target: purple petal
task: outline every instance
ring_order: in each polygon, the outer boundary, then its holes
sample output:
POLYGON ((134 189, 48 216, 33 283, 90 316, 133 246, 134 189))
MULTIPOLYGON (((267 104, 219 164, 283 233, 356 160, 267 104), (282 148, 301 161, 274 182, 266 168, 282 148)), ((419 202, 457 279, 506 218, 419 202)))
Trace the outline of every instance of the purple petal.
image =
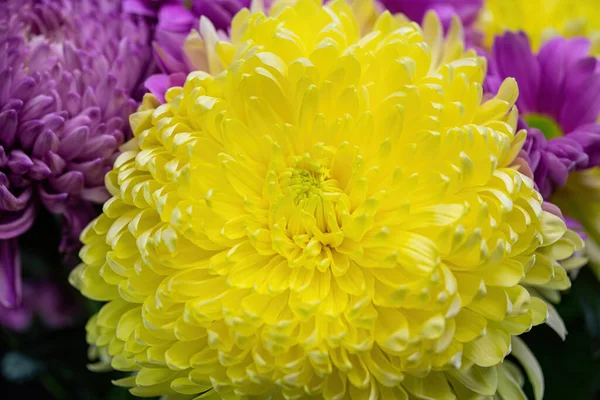
POLYGON ((192 28, 195 20, 194 15, 184 5, 174 4, 168 4, 163 6, 162 6, 158 13, 158 21, 157 30, 162 31, 178 32, 188 34, 192 28))
POLYGON ((151 76, 144 81, 144 86, 154 95, 156 96, 161 103, 165 103, 164 95, 168 87, 168 82, 169 80, 167 75, 163 74, 157 74, 151 76))
POLYGON ((164 95, 169 88, 177 86, 181 86, 185 83, 186 75, 185 73, 175 73, 170 75, 160 74, 153 75, 148 78, 144 83, 145 87, 153 94, 154 94, 161 103, 164 103, 165 101, 164 95))
POLYGON ((75 195, 79 194, 82 190, 84 186, 84 177, 82 173, 78 171, 69 171, 63 175, 53 180, 52 185, 57 192, 62 193, 66 193, 71 195, 75 195))
POLYGON ((31 53, 29 58, 28 65, 32 66, 36 70, 41 67, 46 65, 47 61, 51 56, 52 51, 50 45, 47 41, 43 41, 35 47, 31 53))
POLYGON ((82 102, 82 106, 84 109, 90 107, 97 107, 97 101, 96 96, 94 91, 91 87, 87 87, 85 91, 84 96, 82 102))
POLYGON ((560 114, 561 109, 564 102, 563 92, 564 82, 567 67, 566 63, 567 55, 565 50, 566 44, 565 40, 561 38, 555 38, 548 41, 539 51, 538 58, 541 68, 541 76, 537 101, 537 107, 536 112, 557 118, 560 114))
POLYGON ((49 113, 52 112, 55 104, 54 98, 50 96, 43 95, 39 95, 26 102, 21 112, 21 118, 25 121, 40 118, 49 113))
POLYGON ((44 206, 50 211, 55 213, 62 214, 66 211, 66 202, 69 195, 66 193, 51 193, 47 191, 44 187, 40 187, 39 192, 40 198, 44 206))
POLYGON ((7 165, 10 170, 15 174, 19 175, 23 175, 27 173, 33 165, 33 162, 29 156, 20 150, 13 150, 9 155, 7 165))
POLYGON ((98 204, 102 204, 107 201, 110 197, 110 195, 104 186, 98 186, 96 187, 83 189, 81 197, 85 200, 94 203, 98 204))
POLYGON ((65 135, 60 142, 57 153, 65 160, 68 161, 76 158, 83 149, 88 137, 89 133, 89 128, 86 126, 82 126, 69 132, 69 134, 65 135))
POLYGON ((73 91, 72 91, 67 94, 64 105, 65 109, 66 108, 70 115, 77 115, 79 112, 81 108, 81 96, 77 93, 73 91))
POLYGON ((61 174, 66 166, 66 162, 57 154, 53 152, 48 152, 44 157, 44 161, 49 167, 53 174, 57 175, 61 174))
POLYGON ((30 204, 21 211, 11 213, 11 220, 0 220, 0 240, 6 240, 18 237, 29 229, 33 224, 36 214, 36 210, 33 204, 30 204))
POLYGON ((536 58, 532 52, 529 41, 526 35, 523 32, 517 33, 508 32, 503 35, 496 38, 494 42, 492 51, 498 70, 502 77, 514 77, 519 87, 519 97, 517 103, 520 111, 524 113, 535 111, 538 90, 540 78, 540 66, 536 58))
POLYGON ((483 0, 379 0, 378 3, 382 3, 391 13, 403 13, 410 19, 419 23, 422 21, 427 11, 434 10, 439 16, 445 28, 449 26, 452 16, 455 14, 459 16, 465 25, 473 23, 482 4, 483 0))
POLYGON ((107 121, 106 126, 107 131, 121 130, 123 127, 123 119, 120 117, 112 117, 107 121))
POLYGON ((43 123, 45 128, 54 132, 60 131, 63 128, 66 116, 61 115, 61 113, 53 113, 49 114, 41 119, 43 123))
POLYGON ((589 156, 589 160, 587 167, 590 168, 595 167, 600 165, 600 124, 595 123, 583 126, 577 128, 577 130, 571 133, 566 137, 577 141, 583 149, 581 152, 589 156))
POLYGON ((600 73, 595 73, 597 63, 595 58, 587 58, 579 61, 570 69, 566 79, 564 104, 560 115, 559 120, 565 132, 570 132, 579 126, 594 123, 600 114, 600 96, 597 95, 600 91, 600 73), (575 80, 571 77, 577 77, 575 80))
POLYGON ((30 77, 27 77, 19 82, 16 86, 12 91, 15 97, 20 99, 24 101, 28 100, 31 96, 36 86, 36 83, 34 79, 30 77))
POLYGON ((193 10, 196 15, 202 15, 208 18, 214 25, 216 29, 221 30, 226 30, 228 29, 233 15, 216 2, 211 2, 203 1, 201 2, 195 2, 192 7, 193 10))
POLYGON ((43 162, 37 159, 33 159, 33 165, 28 173, 28 177, 34 180, 39 181, 43 180, 50 176, 52 172, 50 168, 43 162))
POLYGON ((149 6, 149 2, 142 0, 125 0, 123 6, 125 12, 127 13, 139 15, 147 17, 154 17, 157 15, 156 10, 149 6))
POLYGON ((14 145, 15 140, 18 121, 17 114, 16 110, 8 110, 0 113, 0 143, 10 148, 14 145))
POLYGON ((30 201, 32 194, 32 189, 33 188, 29 187, 20 194, 18 196, 10 192, 10 190, 5 186, 0 186, 0 210, 7 211, 20 211, 24 209, 30 201))
POLYGON ((64 60, 66 68, 70 70, 79 70, 82 68, 81 61, 74 46, 72 42, 68 41, 63 42, 63 46, 64 60))
POLYGON ((6 102, 0 110, 0 112, 3 112, 7 110, 14 110, 18 112, 23 108, 23 101, 19 99, 13 98, 6 102))
POLYGON ((86 186, 90 186, 103 185, 104 177, 106 173, 105 160, 98 158, 93 160, 80 163, 69 163, 69 170, 78 171, 84 174, 85 182, 86 186))
POLYGON ((8 100, 10 95, 10 91, 12 83, 12 69, 8 68, 0 72, 0 104, 5 104, 8 100))
POLYGON ((167 74, 182 71, 187 71, 186 65, 183 61, 183 54, 180 45, 170 45, 168 41, 164 40, 158 40, 153 43, 155 58, 161 69, 167 74))
MULTIPOLYGON (((86 117, 91 121, 90 123, 90 127, 97 125, 101 120, 103 116, 102 110, 98 107, 87 107, 81 111, 78 117, 86 117)), ((77 125, 72 125, 75 126, 77 125)))
POLYGON ((80 158, 86 160, 98 158, 98 157, 105 158, 109 156, 116 151, 117 143, 114 137, 107 135, 96 137, 90 139, 85 143, 83 151, 80 154, 80 158))
POLYGON ((555 154, 548 152, 544 154, 546 158, 545 162, 548 167, 548 177, 558 186, 562 186, 565 184, 568 177, 568 170, 555 154))
POLYGON ((92 126, 93 122, 91 118, 86 114, 84 115, 79 115, 66 121, 64 125, 64 135, 67 135, 74 130, 82 126, 92 126))
POLYGON ((56 152, 59 145, 59 141, 55 134, 51 131, 47 129, 39 135, 33 146, 32 155, 37 158, 41 158, 49 151, 56 152))
POLYGON ((60 246, 60 250, 64 252, 70 252, 80 247, 79 237, 84 228, 88 225, 90 221, 94 219, 97 215, 93 205, 87 202, 75 202, 77 203, 70 204, 64 215, 63 235, 60 246))
POLYGON ((40 135, 44 129, 44 123, 39 120, 33 120, 22 123, 20 127, 20 133, 18 137, 21 144, 23 148, 27 150, 31 149, 33 145, 36 140, 40 135))
POLYGON ((219 5, 225 10, 233 17, 238 11, 245 7, 248 7, 250 4, 250 2, 246 0, 247 1, 233 0, 220 0, 219 5))
POLYGON ((17 239, 10 239, 8 240, 0 240, 0 305, 7 308, 12 308, 16 307, 20 304, 22 292, 21 269, 20 260, 18 254, 18 243, 17 239))
POLYGON ((580 37, 573 38, 567 39, 568 47, 568 51, 566 55, 567 63, 570 68, 574 63, 584 58, 588 57, 590 50, 591 46, 591 42, 588 38, 580 37))
POLYGON ((100 109, 105 109, 107 106, 110 99, 111 101, 116 86, 117 80, 115 76, 110 73, 103 81, 99 83, 97 91, 97 98, 100 109))

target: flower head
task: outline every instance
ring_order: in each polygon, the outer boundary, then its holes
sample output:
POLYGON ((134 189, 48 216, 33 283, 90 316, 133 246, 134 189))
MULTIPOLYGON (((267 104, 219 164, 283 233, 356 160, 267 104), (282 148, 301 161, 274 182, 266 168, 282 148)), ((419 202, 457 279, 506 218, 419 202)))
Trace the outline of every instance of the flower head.
POLYGON ((538 50, 544 42, 555 36, 573 37, 582 36, 588 37, 593 43, 593 50, 594 54, 600 54, 600 2, 585 0, 485 0, 484 10, 481 14, 479 25, 485 32, 487 44, 491 46, 495 36, 507 31, 525 31, 530 38, 534 49, 538 50))
MULTIPOLYGON (((0 124, 2 131, 0 138, 0 240, 13 240, 9 247, 16 246, 16 238, 30 227, 40 205, 55 213, 63 214, 67 220, 63 248, 75 246, 81 229, 96 215, 92 203, 101 203, 109 197, 104 187, 104 176, 116 158, 117 148, 131 135, 127 125, 128 115, 137 108, 132 96, 141 85, 150 53, 148 32, 144 23, 120 15, 119 2, 72 2, 64 0, 24 1, 9 0, 0 4, 0 124)), ((0 255, 2 259, 0 270, 0 302, 7 307, 19 302, 19 269, 16 257, 0 255)))
POLYGON ((531 180, 511 166, 526 133, 515 135, 517 87, 508 79, 494 99, 481 103, 486 61, 464 48, 456 22, 446 38, 434 13, 425 18, 424 29, 384 12, 369 33, 361 37, 350 7, 339 0, 322 7, 317 0, 301 0, 273 17, 242 10, 233 20, 230 42, 216 45, 223 73, 191 72, 184 85, 166 91, 166 104, 159 105, 151 96, 131 121, 135 137, 128 152, 121 155, 106 179, 113 198, 104 205, 104 213, 83 232, 82 262, 70 279, 86 296, 108 302, 88 326, 90 344, 107 350, 116 369, 137 373, 118 382, 138 395, 201 395, 205 398, 299 399, 314 396, 330 399, 469 398, 521 392, 512 368, 501 362, 514 346, 522 356, 522 343, 513 337, 546 320, 547 306, 523 285, 566 289, 570 281, 556 259, 570 256, 569 246, 560 246, 566 227, 561 219, 541 209, 542 199, 531 180))
POLYGON ((600 98, 596 95, 600 90, 600 65, 597 58, 589 56, 590 42, 585 38, 572 39, 554 38, 543 45, 538 53, 533 52, 528 38, 523 32, 517 33, 508 32, 496 38, 489 59, 490 69, 485 88, 495 94, 506 77, 514 77, 521 91, 517 103, 521 117, 519 128, 528 129, 528 137, 524 146, 537 186, 545 199, 549 199, 556 189, 565 184, 570 172, 594 167, 600 164, 600 124, 595 122, 600 113, 600 98))

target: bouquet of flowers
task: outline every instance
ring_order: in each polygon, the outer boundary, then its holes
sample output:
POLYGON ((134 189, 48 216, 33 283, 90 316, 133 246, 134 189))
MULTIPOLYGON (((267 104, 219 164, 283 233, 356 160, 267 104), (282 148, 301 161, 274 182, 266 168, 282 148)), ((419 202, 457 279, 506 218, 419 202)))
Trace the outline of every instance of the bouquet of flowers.
POLYGON ((164 400, 295 400, 446 400, 593 399, 600 395, 600 1, 586 0, 5 0, 0 6, 0 387, 41 399, 118 399, 152 396, 164 400))

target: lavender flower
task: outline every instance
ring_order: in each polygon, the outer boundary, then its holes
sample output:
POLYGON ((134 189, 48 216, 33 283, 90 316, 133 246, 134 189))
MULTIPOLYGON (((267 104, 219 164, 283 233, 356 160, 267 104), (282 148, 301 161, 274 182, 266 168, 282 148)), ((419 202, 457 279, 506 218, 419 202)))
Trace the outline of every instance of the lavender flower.
POLYGON ((600 124, 595 122, 600 114, 600 66, 596 57, 588 56, 590 45, 589 40, 582 38, 573 39, 555 38, 546 43, 537 54, 533 54, 528 37, 523 33, 507 33, 495 39, 489 60, 489 75, 486 81, 486 90, 496 93, 502 80, 507 77, 514 77, 519 85, 520 93, 517 103, 521 117, 518 128, 529 130, 524 148, 537 185, 545 199, 549 199, 557 188, 563 186, 572 171, 588 169, 600 165, 600 124))
POLYGON ((103 182, 105 173, 111 168, 119 147, 129 136, 128 117, 138 106, 133 97, 140 88, 151 58, 149 28, 139 17, 123 17, 118 0, 80 1, 56 0, 7 0, 0 5, 0 140, 0 305, 14 308, 20 301, 20 268, 17 252, 17 237, 30 228, 39 206, 64 216, 66 222, 61 249, 67 250, 77 246, 79 233, 95 214, 94 204, 100 204, 108 198, 103 182))
POLYGON ((200 18, 203 16, 209 19, 218 31, 227 32, 233 16, 241 9, 250 5, 250 0, 193 0, 189 1, 179 0, 124 0, 124 7, 127 13, 147 17, 156 24, 153 44, 155 57, 162 71, 167 74, 178 73, 188 73, 194 69, 193 62, 186 57, 183 44, 190 31, 198 28, 200 18))

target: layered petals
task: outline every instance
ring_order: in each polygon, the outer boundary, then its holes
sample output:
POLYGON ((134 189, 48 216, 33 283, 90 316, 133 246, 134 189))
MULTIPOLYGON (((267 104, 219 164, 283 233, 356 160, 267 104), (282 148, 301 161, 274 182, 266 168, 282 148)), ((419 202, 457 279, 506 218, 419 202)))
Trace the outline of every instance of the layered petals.
POLYGON ((273 16, 243 10, 233 19, 230 42, 218 42, 216 53, 223 71, 215 74, 199 71, 189 74, 183 86, 168 89, 162 105, 150 94, 130 120, 135 137, 107 176, 107 187, 113 196, 83 233, 82 264, 71 274, 71 281, 86 297, 107 302, 88 325, 88 342, 115 369, 134 373, 118 382, 136 395, 241 399, 293 399, 315 397, 330 399, 471 399, 514 393, 515 370, 502 362, 510 352, 514 337, 547 320, 548 308, 529 288, 566 289, 571 284, 559 260, 571 257, 572 250, 562 245, 566 227, 562 219, 544 209, 534 182, 513 166, 525 134, 517 131, 515 80, 506 80, 495 97, 483 102, 484 60, 465 48, 456 19, 445 38, 441 23, 433 13, 426 16, 423 27, 383 12, 370 32, 362 36, 349 4, 338 0, 322 6, 315 0, 300 0, 273 16))
MULTIPOLYGON (((144 21, 122 15, 119 1, 102 2, 55 0, 33 1, 9 1, 0 4, 0 205, 0 242, 13 241, 30 228, 40 207, 65 216, 65 225, 62 250, 68 252, 79 247, 78 237, 82 229, 97 215, 92 204, 101 204, 109 197, 104 185, 104 177, 118 154, 118 147, 132 136, 127 124, 129 115, 138 107, 135 97, 145 76, 150 56, 150 32, 144 21)), ((3 270, 2 304, 16 306, 19 298, 17 262, 8 262, 6 258, 2 264, 3 270)))

